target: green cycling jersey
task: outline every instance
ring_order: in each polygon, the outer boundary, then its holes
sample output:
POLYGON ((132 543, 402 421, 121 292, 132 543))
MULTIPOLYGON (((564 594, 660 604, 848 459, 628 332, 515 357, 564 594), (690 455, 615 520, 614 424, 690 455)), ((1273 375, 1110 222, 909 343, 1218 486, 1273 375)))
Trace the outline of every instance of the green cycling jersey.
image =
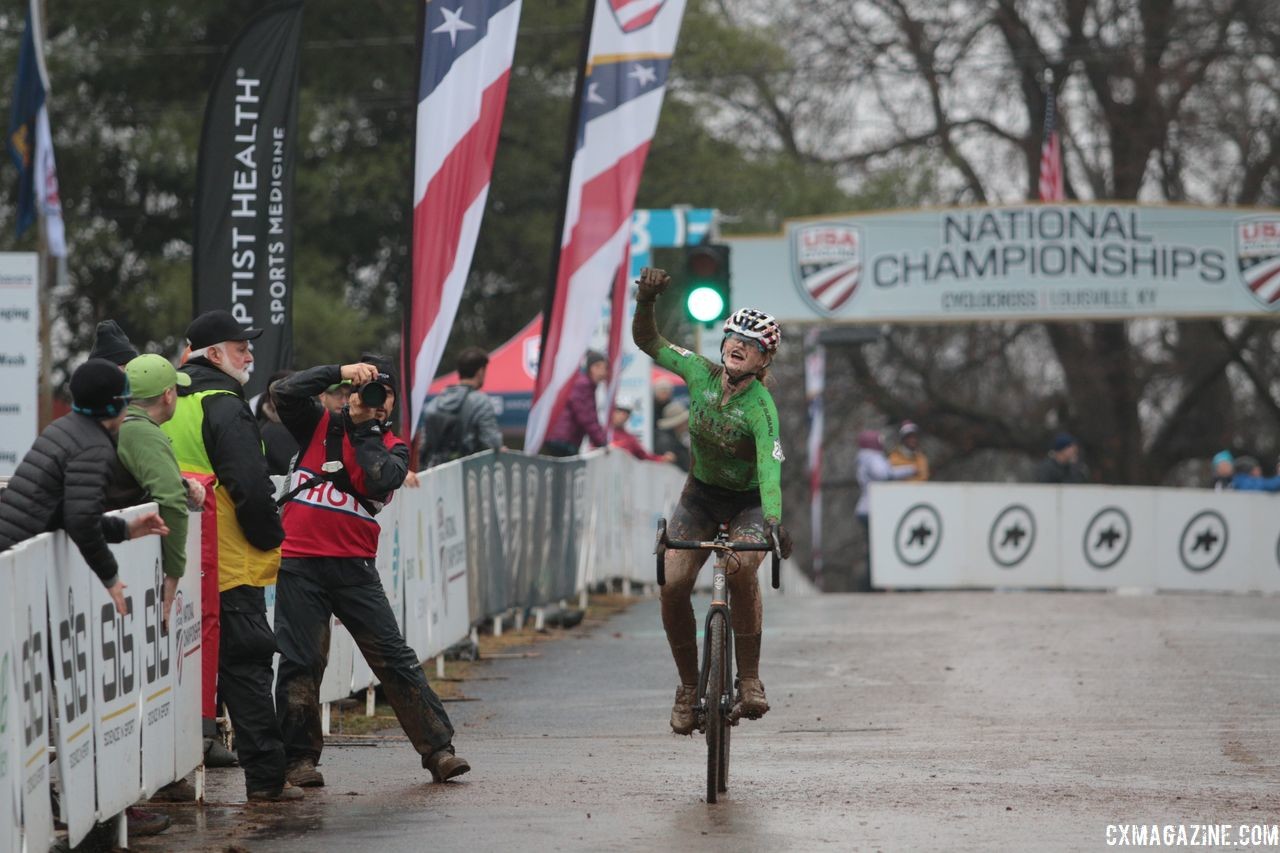
POLYGON ((674 344, 659 335, 656 326, 653 301, 638 301, 633 322, 633 337, 637 346, 660 365, 682 377, 688 386, 690 401, 689 425, 693 463, 691 473, 698 481, 737 492, 759 489, 763 513, 766 520, 776 523, 781 519, 781 464, 784 460, 775 405, 769 391, 755 378, 724 402, 722 379, 724 367, 674 344))

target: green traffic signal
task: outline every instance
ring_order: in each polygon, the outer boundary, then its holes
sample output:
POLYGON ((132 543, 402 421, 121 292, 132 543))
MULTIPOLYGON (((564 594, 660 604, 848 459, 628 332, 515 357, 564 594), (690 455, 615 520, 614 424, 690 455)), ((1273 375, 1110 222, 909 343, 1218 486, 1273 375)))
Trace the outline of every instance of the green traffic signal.
POLYGON ((704 324, 710 324, 724 317, 728 312, 730 297, 730 279, 729 246, 721 244, 704 243, 688 247, 685 253, 685 312, 691 320, 704 324))
POLYGON ((686 310, 690 317, 696 321, 703 323, 712 323, 723 315, 726 305, 724 297, 718 289, 711 285, 698 285, 689 292, 686 301, 686 310))

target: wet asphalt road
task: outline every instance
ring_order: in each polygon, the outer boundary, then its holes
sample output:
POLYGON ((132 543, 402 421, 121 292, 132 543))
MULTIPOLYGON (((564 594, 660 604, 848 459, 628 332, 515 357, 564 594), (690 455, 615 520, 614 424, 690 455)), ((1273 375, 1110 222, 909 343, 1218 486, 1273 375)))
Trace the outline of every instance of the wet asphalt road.
POLYGON ((475 768, 458 783, 431 786, 406 740, 327 748, 322 764, 328 787, 308 791, 305 804, 285 806, 216 805, 243 798, 240 771, 211 771, 210 807, 168 807, 176 825, 162 836, 133 842, 136 850, 360 851, 615 850, 883 850, 1104 849, 1109 823, 1280 823, 1280 683, 1275 676, 1280 630, 1275 597, 954 592, 767 599, 762 673, 774 709, 764 719, 735 729, 729 795, 713 807, 704 803, 704 741, 672 736, 665 725, 675 680, 653 599, 607 622, 537 647, 537 658, 490 661, 465 688, 477 701, 448 705, 459 733, 455 743, 475 768))

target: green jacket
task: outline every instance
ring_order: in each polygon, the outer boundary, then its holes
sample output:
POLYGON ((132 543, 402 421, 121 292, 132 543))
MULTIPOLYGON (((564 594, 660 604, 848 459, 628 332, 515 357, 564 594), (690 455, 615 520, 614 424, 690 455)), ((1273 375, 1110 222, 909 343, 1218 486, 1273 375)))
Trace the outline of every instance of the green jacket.
POLYGON ((182 577, 185 571, 188 522, 186 491, 173 447, 168 437, 141 407, 130 405, 128 415, 119 432, 117 452, 121 464, 158 505, 160 515, 170 529, 168 536, 162 539, 162 566, 165 576, 182 577))

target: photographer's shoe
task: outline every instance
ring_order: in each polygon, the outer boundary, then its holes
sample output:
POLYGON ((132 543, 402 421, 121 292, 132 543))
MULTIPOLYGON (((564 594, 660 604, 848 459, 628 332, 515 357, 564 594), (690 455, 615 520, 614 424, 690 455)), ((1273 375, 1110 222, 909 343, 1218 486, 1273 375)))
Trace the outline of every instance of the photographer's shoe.
POLYGON ((452 747, 450 746, 436 751, 429 756, 422 756, 422 766, 430 771, 434 783, 442 783, 466 773, 471 769, 469 763, 464 759, 455 755, 452 747))
POLYGON ((280 789, 270 790, 272 789, 251 791, 246 794, 249 802, 284 802, 297 801, 303 799, 304 795, 301 789, 286 782, 280 789))
POLYGON ((308 759, 303 759, 289 765, 286 771, 286 779, 292 785, 299 788, 310 787, 323 787, 325 783, 323 775, 317 770, 314 762, 308 759))
POLYGON ((694 706, 697 696, 697 686, 680 685, 677 689, 670 719, 670 725, 674 733, 680 735, 690 735, 694 730, 696 723, 696 717, 694 706))
POLYGON ((757 678, 741 678, 738 697, 730 716, 735 720, 742 718, 753 720, 759 719, 770 709, 762 682, 757 678))

